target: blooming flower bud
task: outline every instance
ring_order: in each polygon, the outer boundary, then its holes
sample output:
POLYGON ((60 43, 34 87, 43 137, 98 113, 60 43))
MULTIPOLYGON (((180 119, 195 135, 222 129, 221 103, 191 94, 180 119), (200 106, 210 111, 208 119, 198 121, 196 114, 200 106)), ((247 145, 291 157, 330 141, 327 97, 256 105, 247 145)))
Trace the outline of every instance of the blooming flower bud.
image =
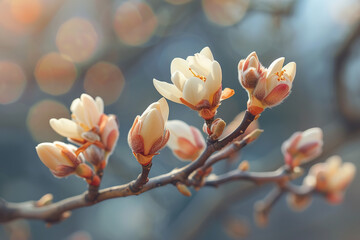
POLYGON ((242 86, 249 91, 252 91, 256 86, 261 75, 266 72, 264 68, 259 61, 258 57, 256 53, 257 52, 251 52, 246 59, 241 59, 238 65, 238 72, 239 80, 242 86))
POLYGON ((347 187, 352 181, 354 177, 356 172, 356 168, 354 164, 349 162, 342 163, 342 159, 338 156, 332 156, 324 163, 319 163, 312 166, 307 177, 303 180, 305 185, 313 186, 317 190, 325 194, 328 201, 335 204, 341 202, 345 191, 347 187))
POLYGON ((172 120, 167 122, 166 127, 170 132, 170 137, 168 143, 167 141, 167 145, 173 152, 173 154, 181 160, 190 161, 196 160, 198 156, 202 153, 205 147, 205 141, 201 133, 196 127, 190 126, 184 122, 179 120, 172 120))
POLYGON ((249 96, 248 107, 248 111, 255 116, 259 114, 267 107, 272 107, 279 104, 289 95, 296 72, 296 65, 293 61, 283 67, 284 62, 284 58, 278 58, 270 65, 268 69, 262 67, 257 58, 256 53, 251 53, 246 60, 241 60, 239 63, 239 79, 241 84, 248 92, 249 96))
POLYGON ((102 142, 104 144, 105 150, 109 152, 110 153, 112 153, 116 145, 119 135, 119 130, 117 122, 116 117, 115 115, 102 115, 100 122, 100 130, 99 130, 102 142))
POLYGON ((50 119, 50 124, 53 129, 59 134, 65 137, 72 139, 74 142, 82 144, 87 140, 83 134, 85 132, 94 131, 96 132, 99 127, 98 125, 100 120, 101 115, 103 114, 104 104, 102 99, 98 96, 95 100, 90 96, 86 94, 82 94, 80 98, 75 99, 72 103, 70 108, 72 112, 72 120, 67 119, 63 118, 59 119, 50 119))
POLYGON ((292 168, 293 168, 309 161, 317 157, 322 153, 323 139, 323 134, 321 128, 312 128, 302 132, 296 132, 286 141, 282 145, 282 150, 286 164, 292 168))
POLYGON ((81 162, 75 154, 76 147, 72 145, 59 142, 52 143, 43 143, 39 144, 36 148, 37 153, 40 159, 50 170, 54 176, 59 177, 65 177, 71 174, 75 173, 76 168, 81 162))
POLYGON ((93 145, 97 147, 98 151, 97 154, 92 148, 80 158, 84 158, 98 169, 105 168, 107 160, 115 148, 119 135, 119 131, 117 121, 115 115, 104 115, 104 105, 103 100, 99 97, 93 98, 86 94, 82 94, 80 98, 75 99, 72 103, 70 108, 72 112, 72 120, 63 118, 59 119, 50 119, 50 124, 53 129, 62 136, 67 137, 69 141, 76 143, 81 146, 75 151, 76 156, 77 156, 93 145), (102 160, 98 158, 102 156, 102 160))
POLYGON ((220 65, 217 61, 214 60, 212 53, 209 47, 205 47, 200 53, 196 53, 194 56, 190 56, 186 59, 176 58, 171 62, 171 80, 173 84, 159 81, 155 79, 153 81, 154 85, 158 92, 166 98, 170 100, 187 106, 194 110, 198 111, 201 117, 205 119, 209 119, 213 118, 220 103, 220 101, 231 97, 235 92, 231 89, 226 89, 222 92, 222 73, 220 65))
POLYGON ((169 138, 169 130, 164 131, 166 122, 167 122, 169 111, 168 105, 165 99, 162 97, 159 101, 152 104, 145 110, 141 116, 137 116, 134 122, 132 127, 129 132, 128 137, 128 143, 139 163, 145 166, 151 162, 153 156, 157 154, 158 151, 164 147, 167 142, 169 138))

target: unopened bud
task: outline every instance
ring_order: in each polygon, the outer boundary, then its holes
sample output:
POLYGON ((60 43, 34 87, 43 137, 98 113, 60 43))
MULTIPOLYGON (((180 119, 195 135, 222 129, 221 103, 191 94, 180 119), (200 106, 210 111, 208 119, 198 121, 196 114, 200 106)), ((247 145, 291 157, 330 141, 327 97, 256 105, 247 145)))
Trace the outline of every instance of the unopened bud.
POLYGON ((41 207, 51 204, 53 199, 53 195, 49 193, 47 194, 46 194, 39 199, 36 203, 36 205, 35 203, 36 207, 41 207))
POLYGON ((105 151, 94 145, 90 145, 83 153, 86 161, 87 161, 93 165, 96 166, 100 166, 100 165, 105 159, 105 151))
POLYGON ((61 220, 62 221, 67 219, 72 215, 71 211, 66 211, 62 213, 60 221, 61 220))
POLYGON ((87 164, 83 163, 82 163, 78 165, 76 169, 76 174, 81 177, 84 178, 88 179, 92 177, 93 175, 93 171, 87 164))
POLYGON ((184 196, 189 197, 192 195, 189 189, 186 185, 179 182, 175 184, 177 185, 176 186, 179 192, 184 195, 184 196))
POLYGON ((249 162, 245 160, 246 161, 243 161, 239 164, 238 169, 241 171, 248 171, 250 167, 249 162))
POLYGON ((302 211, 306 209, 310 204, 312 199, 311 198, 310 196, 303 196, 290 193, 290 194, 287 195, 287 201, 288 205, 292 210, 297 211, 302 211))
POLYGON ((261 129, 256 129, 250 133, 246 136, 245 135, 244 141, 248 144, 256 140, 262 133, 263 132, 265 131, 261 129))
POLYGON ((220 118, 216 118, 211 125, 211 133, 210 138, 214 140, 218 139, 222 134, 226 126, 226 125, 225 121, 220 118))

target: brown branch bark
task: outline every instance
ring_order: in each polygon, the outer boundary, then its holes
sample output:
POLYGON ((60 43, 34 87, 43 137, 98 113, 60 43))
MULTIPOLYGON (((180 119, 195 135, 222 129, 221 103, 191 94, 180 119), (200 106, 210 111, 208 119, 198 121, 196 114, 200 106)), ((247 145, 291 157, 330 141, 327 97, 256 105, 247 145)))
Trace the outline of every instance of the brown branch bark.
MULTIPOLYGON (((246 129, 255 117, 247 111, 243 121, 235 131, 220 141, 208 142, 206 149, 197 160, 180 169, 176 169, 168 173, 152 178, 148 181, 148 176, 151 166, 147 166, 143 167, 142 172, 137 179, 126 184, 107 188, 99 191, 94 198, 89 199, 89 192, 86 192, 80 195, 68 198, 45 206, 37 207, 35 202, 11 203, 1 200, 0 203, 0 222, 7 222, 18 218, 33 219, 40 219, 50 223, 55 223, 64 219, 68 212, 75 209, 93 205, 108 199, 137 195, 155 188, 170 184, 174 184, 180 182, 187 184, 189 183, 188 176, 194 171, 200 167, 203 166, 207 159, 215 152, 223 148, 231 142, 237 137, 244 133, 246 129)), ((262 176, 258 175, 256 177, 260 178, 262 176)), ((246 177, 251 179, 251 176, 246 177)), ((265 173, 265 178, 267 178, 265 173)))

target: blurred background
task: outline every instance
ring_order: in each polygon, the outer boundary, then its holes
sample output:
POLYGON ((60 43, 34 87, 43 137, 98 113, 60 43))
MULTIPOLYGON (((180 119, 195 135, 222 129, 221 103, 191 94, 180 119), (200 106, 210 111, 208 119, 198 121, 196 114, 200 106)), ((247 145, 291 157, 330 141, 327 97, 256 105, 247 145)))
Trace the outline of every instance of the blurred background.
MULTIPOLYGON (((49 118, 70 117, 69 108, 71 101, 85 92, 93 96, 101 96, 106 103, 105 112, 116 114, 120 123, 120 136, 117 149, 111 158, 101 186, 106 187, 126 183, 138 175, 140 168, 127 146, 127 134, 136 115, 141 114, 150 103, 158 100, 160 96, 152 85, 152 78, 170 82, 170 63, 173 58, 190 56, 207 46, 211 48, 215 58, 222 66, 223 86, 235 89, 235 96, 223 102, 217 115, 228 122, 246 108, 247 95, 238 82, 237 65, 239 60, 255 50, 264 66, 268 66, 276 58, 284 56, 286 62, 295 61, 298 67, 292 94, 283 104, 263 113, 259 121, 260 127, 266 130, 257 141, 243 150, 237 162, 217 164, 214 171, 219 174, 236 167, 241 159, 249 160, 252 171, 274 170, 282 164, 281 145, 293 132, 318 126, 324 130, 324 152, 317 161, 323 161, 329 156, 337 154, 360 167, 360 0, 159 0, 137 1, 103 0, 0 0, 0 196, 8 201, 17 202, 38 199, 46 193, 53 193, 55 202, 86 191, 86 182, 73 176, 57 180, 36 156, 35 147, 39 142, 64 140, 52 131, 48 124, 49 118)), ((303 212, 297 213, 288 208, 284 197, 272 210, 267 228, 257 228, 253 216, 253 206, 256 201, 264 198, 273 186, 256 186, 246 183, 231 183, 216 189, 205 188, 186 199, 172 186, 166 186, 135 197, 110 200, 89 208, 75 210, 69 220, 48 228, 40 221, 17 221, 0 226, 0 239, 22 240, 29 239, 105 240, 120 239, 276 239, 358 239, 360 232, 360 177, 356 176, 341 205, 332 206, 319 197, 314 197, 312 205, 303 212)), ((176 159, 166 147, 154 161, 151 176, 162 174, 186 164, 176 159)), ((201 129, 202 122, 195 112, 182 105, 170 102, 170 119, 181 119, 201 129)))

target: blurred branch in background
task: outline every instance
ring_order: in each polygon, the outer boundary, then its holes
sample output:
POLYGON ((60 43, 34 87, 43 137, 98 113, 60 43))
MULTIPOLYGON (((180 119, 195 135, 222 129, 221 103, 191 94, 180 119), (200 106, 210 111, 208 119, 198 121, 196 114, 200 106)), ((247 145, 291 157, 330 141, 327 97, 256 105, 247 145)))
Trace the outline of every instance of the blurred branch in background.
MULTIPOLYGON (((353 26, 352 29, 342 44, 337 53, 335 57, 334 68, 334 88, 336 92, 337 101, 339 110, 344 120, 348 126, 350 132, 360 127, 360 108, 359 104, 354 103, 358 96, 354 95, 359 93, 358 91, 353 94, 348 90, 351 88, 351 84, 346 78, 346 74, 347 66, 354 50, 354 45, 359 42, 360 36, 360 22, 359 22, 353 26)), ((358 84, 356 86, 359 90, 359 85, 358 80, 359 76, 354 76, 350 75, 350 77, 358 78, 354 81, 358 84)))

